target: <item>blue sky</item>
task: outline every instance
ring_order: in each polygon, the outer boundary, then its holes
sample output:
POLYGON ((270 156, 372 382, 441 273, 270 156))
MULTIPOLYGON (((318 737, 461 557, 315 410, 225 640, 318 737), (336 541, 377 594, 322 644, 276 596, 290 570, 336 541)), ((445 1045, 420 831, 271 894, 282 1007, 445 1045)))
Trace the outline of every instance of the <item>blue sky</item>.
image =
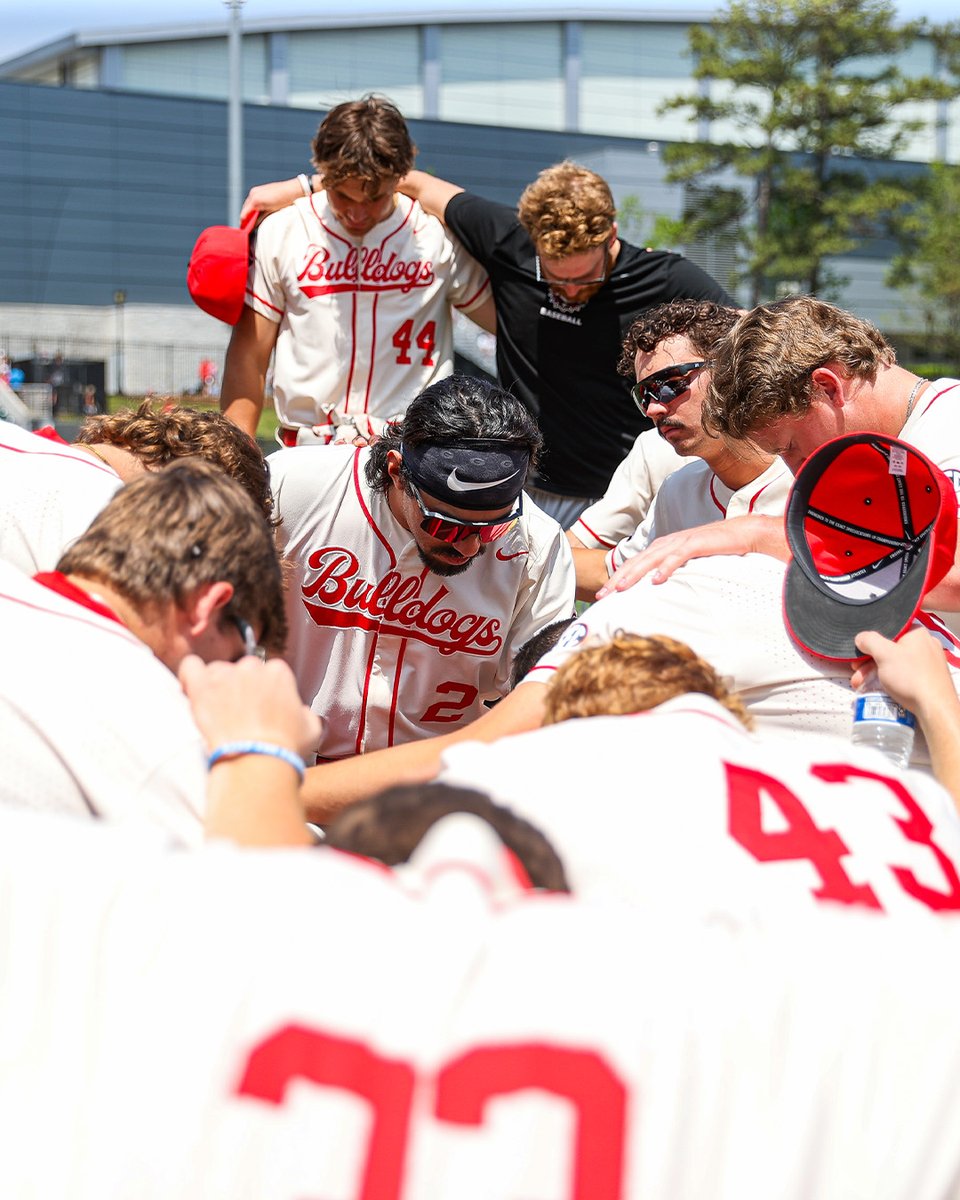
MULTIPOLYGON (((4 0, 0 39, 0 58, 7 58, 80 29, 113 28, 156 23, 218 21, 226 20, 228 13, 223 0, 135 0, 81 0, 4 0)), ((448 13, 504 10, 521 11, 534 10, 562 15, 564 9, 579 7, 581 11, 619 10, 635 14, 647 7, 663 12, 662 4, 643 5, 584 0, 578 5, 550 0, 449 0, 444 4, 422 0, 355 0, 351 5, 322 5, 328 15, 351 12, 425 12, 441 10, 448 13)), ((315 14, 320 5, 302 0, 245 0, 243 14, 245 20, 315 14)), ((924 16, 937 23, 957 19, 958 0, 899 0, 896 7, 905 20, 924 16)), ((678 16, 687 11, 704 11, 713 7, 709 0, 699 4, 680 1, 674 10, 678 16)))

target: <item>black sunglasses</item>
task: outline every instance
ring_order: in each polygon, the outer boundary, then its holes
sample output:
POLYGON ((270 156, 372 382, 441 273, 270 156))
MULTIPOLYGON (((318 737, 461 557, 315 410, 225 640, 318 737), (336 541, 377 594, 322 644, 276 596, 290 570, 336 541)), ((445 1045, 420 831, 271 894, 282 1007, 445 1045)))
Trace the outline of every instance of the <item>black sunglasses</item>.
POLYGON ((631 396, 642 414, 646 416, 649 405, 654 402, 669 403, 689 389, 690 376, 706 365, 706 360, 672 365, 652 374, 637 382, 631 390, 631 396))
POLYGON ((503 536, 515 525, 522 512, 522 493, 518 496, 516 509, 511 513, 486 521, 471 523, 466 523, 456 520, 450 516, 427 509, 415 484, 410 479, 409 486, 422 514, 421 529, 431 537, 447 543, 455 543, 477 534, 482 544, 487 544, 503 536))

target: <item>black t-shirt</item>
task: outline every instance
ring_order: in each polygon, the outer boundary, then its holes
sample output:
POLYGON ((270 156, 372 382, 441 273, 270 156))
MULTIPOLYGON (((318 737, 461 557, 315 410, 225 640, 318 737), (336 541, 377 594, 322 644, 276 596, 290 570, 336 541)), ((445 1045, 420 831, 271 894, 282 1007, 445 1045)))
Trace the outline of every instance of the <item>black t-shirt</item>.
POLYGON ((650 426, 629 397, 630 382, 616 374, 623 338, 632 321, 647 308, 675 299, 704 299, 732 305, 736 303, 709 275, 677 253, 641 249, 621 240, 619 256, 605 285, 581 307, 569 305, 535 280, 535 247, 510 208, 468 193, 458 193, 448 202, 444 222, 488 272, 491 280, 498 319, 497 362, 500 384, 514 393, 537 417, 545 442, 536 485, 562 495, 602 496, 610 478, 639 433, 650 426))

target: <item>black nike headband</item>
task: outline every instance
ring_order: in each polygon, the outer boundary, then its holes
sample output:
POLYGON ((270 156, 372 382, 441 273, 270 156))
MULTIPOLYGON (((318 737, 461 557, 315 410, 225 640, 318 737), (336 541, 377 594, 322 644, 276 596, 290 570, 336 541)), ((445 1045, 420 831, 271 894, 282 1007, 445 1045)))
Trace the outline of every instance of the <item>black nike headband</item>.
POLYGON ((401 445, 401 457, 415 484, 436 500, 455 508, 476 511, 490 510, 513 505, 523 488, 529 466, 530 454, 528 447, 516 443, 490 439, 473 439, 465 438, 437 444, 401 445))

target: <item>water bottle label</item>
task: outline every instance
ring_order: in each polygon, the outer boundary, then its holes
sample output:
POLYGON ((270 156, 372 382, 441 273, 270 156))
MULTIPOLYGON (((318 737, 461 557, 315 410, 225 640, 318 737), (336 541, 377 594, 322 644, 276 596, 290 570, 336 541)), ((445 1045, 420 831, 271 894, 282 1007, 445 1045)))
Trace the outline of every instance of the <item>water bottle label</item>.
POLYGON ((899 705, 889 696, 882 693, 868 693, 856 698, 854 709, 854 724, 863 721, 886 722, 903 726, 911 729, 915 728, 916 721, 913 713, 899 705))

